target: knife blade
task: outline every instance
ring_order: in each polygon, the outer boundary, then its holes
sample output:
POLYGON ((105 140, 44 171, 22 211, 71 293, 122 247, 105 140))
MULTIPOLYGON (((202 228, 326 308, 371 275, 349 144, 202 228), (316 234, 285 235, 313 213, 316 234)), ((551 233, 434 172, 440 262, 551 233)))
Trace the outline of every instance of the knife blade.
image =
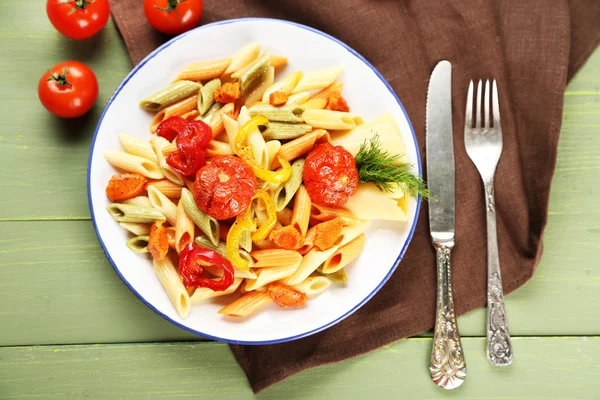
POLYGON ((449 61, 439 61, 431 75, 427 94, 426 117, 426 154, 428 187, 431 192, 431 198, 429 202, 429 216, 430 232, 437 259, 437 297, 434 336, 429 368, 432 380, 439 386, 445 389, 453 389, 461 385, 466 376, 466 366, 455 316, 451 274, 451 251, 454 246, 455 232, 455 172, 452 121, 452 90, 451 85, 452 67, 449 61))

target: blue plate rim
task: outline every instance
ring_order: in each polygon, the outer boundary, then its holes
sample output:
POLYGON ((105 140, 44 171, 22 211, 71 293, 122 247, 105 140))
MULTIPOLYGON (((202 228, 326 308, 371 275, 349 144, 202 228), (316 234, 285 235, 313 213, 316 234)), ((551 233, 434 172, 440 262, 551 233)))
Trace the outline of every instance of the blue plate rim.
POLYGON ((269 18, 260 18, 248 17, 219 21, 200 26, 171 39, 156 49, 147 56, 137 65, 130 72, 117 88, 105 106, 97 125, 93 136, 88 159, 87 181, 88 189, 88 206, 96 235, 105 254, 119 277, 132 292, 147 306, 158 315, 175 325, 187 331, 206 338, 230 344, 245 345, 263 345, 283 343, 307 337, 322 331, 338 323, 354 313, 375 295, 389 279, 400 263, 413 237, 418 220, 422 199, 418 195, 414 221, 410 229, 407 239, 396 260, 384 278, 373 291, 352 308, 341 316, 318 328, 296 335, 279 339, 263 341, 242 341, 223 338, 207 334, 184 325, 174 320, 157 309, 150 303, 137 291, 132 286, 121 273, 105 245, 97 226, 91 193, 91 165, 98 132, 105 116, 113 101, 127 83, 146 63, 172 44, 193 32, 221 25, 244 22, 263 22, 288 24, 320 35, 338 44, 367 65, 383 83, 396 100, 408 122, 416 150, 417 166, 418 172, 422 175, 422 165, 417 138, 411 121, 400 99, 386 79, 366 58, 342 41, 326 33, 311 27, 291 21, 269 18))

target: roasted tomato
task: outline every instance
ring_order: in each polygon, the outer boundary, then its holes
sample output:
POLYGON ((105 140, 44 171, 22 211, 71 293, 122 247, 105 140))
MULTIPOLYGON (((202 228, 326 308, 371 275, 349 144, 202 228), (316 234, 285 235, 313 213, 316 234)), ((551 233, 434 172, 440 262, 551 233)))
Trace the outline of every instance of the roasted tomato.
POLYGON ((334 146, 329 143, 324 143, 317 146, 310 152, 306 158, 303 175, 304 184, 312 201, 317 204, 339 207, 346 203, 349 197, 355 193, 357 189, 359 178, 354 157, 346 150, 341 146, 334 146))
POLYGON ((193 190, 195 201, 200 209, 218 220, 224 220, 237 216, 247 209, 257 189, 257 180, 250 166, 240 159, 233 156, 219 156, 211 159, 210 163, 200 169, 196 175, 193 190))

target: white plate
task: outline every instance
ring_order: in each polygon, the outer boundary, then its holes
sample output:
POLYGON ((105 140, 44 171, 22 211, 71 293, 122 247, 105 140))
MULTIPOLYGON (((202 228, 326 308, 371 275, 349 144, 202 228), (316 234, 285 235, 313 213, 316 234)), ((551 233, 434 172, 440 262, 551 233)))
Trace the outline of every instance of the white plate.
POLYGON ((224 303, 209 303, 193 306, 188 318, 184 320, 179 317, 154 273, 149 259, 131 252, 125 245, 128 235, 110 216, 104 208, 110 203, 105 194, 105 186, 115 171, 102 157, 105 150, 121 148, 116 133, 126 132, 147 140, 150 134, 148 128, 152 116, 138 107, 138 100, 166 85, 184 65, 198 61, 229 57, 246 44, 257 41, 273 53, 286 56, 290 62, 283 74, 298 70, 311 71, 341 64, 345 70, 338 79, 344 83, 343 94, 353 111, 368 121, 386 112, 391 113, 398 122, 414 172, 421 173, 421 163, 414 131, 402 104, 389 85, 377 70, 355 51, 340 41, 315 29, 289 22, 267 19, 238 19, 208 24, 174 38, 144 59, 125 79, 106 106, 95 133, 90 152, 88 175, 88 193, 91 214, 100 243, 117 273, 129 288, 147 305, 158 314, 180 327, 205 337, 231 343, 248 344, 269 344, 289 341, 310 335, 332 326, 354 312, 374 295, 390 277, 405 251, 414 231, 421 199, 411 201, 408 221, 404 223, 374 222, 366 235, 366 245, 360 258, 347 268, 349 282, 345 285, 335 285, 319 296, 310 300, 300 309, 279 309, 275 304, 240 322, 216 313, 224 303))

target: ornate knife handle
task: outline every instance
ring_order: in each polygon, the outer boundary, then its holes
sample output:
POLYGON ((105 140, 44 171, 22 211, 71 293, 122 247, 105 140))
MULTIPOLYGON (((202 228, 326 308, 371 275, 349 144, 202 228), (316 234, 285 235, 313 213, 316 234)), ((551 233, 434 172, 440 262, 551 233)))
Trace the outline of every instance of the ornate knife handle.
POLYGON ((451 251, 453 243, 448 244, 434 244, 437 255, 437 280, 438 284, 437 291, 437 305, 435 326, 430 364, 430 372, 432 380, 443 389, 454 389, 462 384, 466 376, 466 367, 461 343, 456 321, 454 306, 451 273, 451 251))
POLYGON ((485 181, 488 251, 488 275, 487 298, 488 307, 487 320, 487 357, 490 363, 496 366, 506 366, 511 364, 513 359, 513 352, 510 337, 506 320, 506 316, 501 275, 499 264, 494 191, 494 183, 493 180, 485 181))

